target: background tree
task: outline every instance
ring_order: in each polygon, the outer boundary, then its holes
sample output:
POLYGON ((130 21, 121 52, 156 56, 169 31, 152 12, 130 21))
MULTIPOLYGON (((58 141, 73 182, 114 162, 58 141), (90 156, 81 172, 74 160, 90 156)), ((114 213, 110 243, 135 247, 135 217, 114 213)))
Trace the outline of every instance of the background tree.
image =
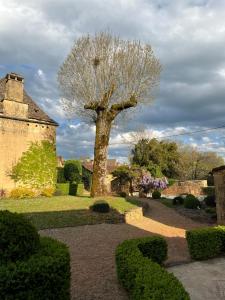
POLYGON ((176 177, 177 173, 177 165, 179 161, 179 156, 178 147, 175 142, 165 141, 159 141, 154 138, 152 139, 143 139, 139 140, 132 150, 131 162, 138 165, 146 167, 149 171, 153 177, 159 177, 166 176, 170 178, 176 177))
POLYGON ((96 130, 93 173, 91 191, 91 196, 102 195, 106 193, 105 182, 108 147, 111 128, 114 121, 121 112, 137 106, 139 104, 151 103, 153 87, 158 83, 161 68, 159 62, 155 57, 150 45, 143 45, 138 41, 126 41, 106 33, 100 33, 93 37, 87 36, 82 37, 76 41, 71 51, 59 71, 58 76, 59 85, 61 89, 64 99, 63 104, 65 111, 72 115, 75 113, 87 117, 96 123, 96 130))

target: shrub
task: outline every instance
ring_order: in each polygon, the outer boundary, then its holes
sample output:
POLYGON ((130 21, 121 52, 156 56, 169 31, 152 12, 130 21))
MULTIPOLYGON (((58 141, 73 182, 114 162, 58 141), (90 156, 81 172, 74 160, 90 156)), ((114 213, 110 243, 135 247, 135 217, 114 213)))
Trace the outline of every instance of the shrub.
POLYGON ((215 195, 211 195, 207 196, 204 200, 205 204, 210 207, 216 207, 215 195))
POLYGON ((215 186, 209 186, 207 187, 203 187, 202 189, 205 195, 206 194, 208 196, 215 195, 215 186))
POLYGON ((120 196, 124 198, 126 198, 127 195, 125 191, 124 193, 123 191, 119 193, 120 196))
POLYGON ((130 299, 137 300, 157 299, 164 300, 186 300, 190 299, 179 280, 171 273, 169 273, 155 261, 162 263, 166 257, 167 247, 165 240, 161 237, 149 237, 142 239, 128 240, 119 245, 116 250, 116 262, 118 278, 120 282, 129 292, 130 299), (157 258, 157 252, 154 248, 154 244, 156 246, 159 254, 157 258))
POLYGON ((190 194, 188 194, 184 200, 184 207, 190 209, 196 209, 200 206, 200 202, 199 201, 194 195, 190 194))
POLYGON ((69 195, 76 196, 77 194, 77 189, 78 185, 75 183, 70 183, 69 186, 69 195))
POLYGON ((204 228, 191 230, 186 232, 186 237, 190 254, 193 259, 198 260, 202 260, 212 258, 217 256, 222 253, 223 243, 221 237, 221 230, 218 230, 218 227, 210 227, 208 228, 204 228))
POLYGON ((184 201, 183 197, 179 196, 178 196, 174 198, 173 199, 173 205, 181 205, 185 202, 184 201))
POLYGON ((64 168, 60 167, 58 167, 57 170, 57 183, 66 183, 66 180, 64 174, 64 168))
POLYGON ((64 175, 66 180, 70 182, 74 182, 79 183, 82 181, 82 166, 80 161, 78 160, 68 160, 65 162, 64 171, 64 175))
POLYGON ((45 299, 64 300, 69 300, 70 298, 69 290, 70 286, 70 259, 67 247, 63 244, 50 238, 42 237, 40 240, 40 246, 39 251, 24 261, 17 261, 14 263, 9 263, 5 265, 0 265, 0 299, 14 299, 19 300, 30 299, 47 300, 45 299))
POLYGON ((56 189, 60 191, 61 191, 62 195, 69 195, 69 189, 70 185, 67 181, 67 183, 59 183, 56 185, 56 189))
POLYGON ((19 199, 26 198, 31 198, 36 196, 34 195, 36 195, 34 191, 28 188, 24 187, 20 187, 13 189, 10 194, 10 197, 13 198, 19 199))
POLYGON ((4 189, 0 189, 0 198, 2 198, 6 197, 6 193, 4 189))
POLYGON ((27 258, 35 252, 39 247, 39 236, 34 226, 29 223, 22 215, 16 213, 12 213, 8 211, 1 211, 0 214, 0 262, 14 261, 27 258))
POLYGON ((77 183, 77 188, 76 195, 78 196, 82 196, 84 192, 84 184, 83 183, 79 183, 78 185, 77 183))
POLYGON ((56 190, 52 187, 47 187, 49 188, 44 188, 41 193, 42 196, 47 197, 52 197, 55 191, 56 190))
POLYGON ((161 193, 157 190, 156 190, 152 192, 152 198, 155 199, 160 199, 161 197, 161 193))
POLYGON ((90 208, 91 209, 95 212, 104 213, 108 213, 110 211, 110 207, 108 203, 107 202, 103 200, 98 200, 100 201, 96 201, 90 208))

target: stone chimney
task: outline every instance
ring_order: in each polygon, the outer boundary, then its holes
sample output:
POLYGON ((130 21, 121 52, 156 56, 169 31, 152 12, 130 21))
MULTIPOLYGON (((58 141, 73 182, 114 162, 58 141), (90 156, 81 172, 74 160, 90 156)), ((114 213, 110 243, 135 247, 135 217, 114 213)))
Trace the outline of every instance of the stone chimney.
POLYGON ((6 92, 5 99, 14 101, 19 102, 23 102, 23 95, 24 83, 24 79, 23 77, 19 75, 14 73, 11 73, 6 75, 6 92))
POLYGON ((19 75, 14 73, 11 73, 6 75, 6 81, 5 96, 3 102, 3 114, 7 116, 26 119, 28 118, 28 104, 23 103, 24 85, 24 79, 23 77, 19 75))

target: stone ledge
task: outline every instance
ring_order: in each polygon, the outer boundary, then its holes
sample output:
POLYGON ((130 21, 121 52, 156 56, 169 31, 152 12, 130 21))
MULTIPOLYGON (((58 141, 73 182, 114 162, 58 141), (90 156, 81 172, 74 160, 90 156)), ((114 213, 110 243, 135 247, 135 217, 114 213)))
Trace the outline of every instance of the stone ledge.
POLYGON ((124 217, 125 223, 130 223, 130 222, 139 220, 143 218, 143 209, 142 207, 139 207, 135 208, 129 211, 125 212, 124 217))

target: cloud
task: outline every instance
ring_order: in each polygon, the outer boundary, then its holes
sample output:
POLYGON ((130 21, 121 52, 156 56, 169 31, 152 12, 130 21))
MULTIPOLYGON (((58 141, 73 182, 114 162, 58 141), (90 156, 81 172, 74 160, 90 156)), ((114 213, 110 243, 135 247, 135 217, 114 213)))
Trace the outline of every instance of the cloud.
MULTIPOLYGON (((14 71, 22 74, 25 78, 25 85, 28 92, 49 115, 61 124, 58 130, 58 152, 68 158, 76 156, 93 155, 94 133, 94 127, 87 124, 82 124, 79 119, 68 121, 60 103, 60 94, 57 83, 57 71, 72 47, 74 40, 84 34, 93 34, 101 30, 107 30, 123 38, 134 39, 139 39, 144 43, 151 44, 163 67, 159 90, 156 90, 154 103, 135 113, 123 123, 119 122, 113 129, 111 140, 115 145, 110 147, 110 157, 115 156, 123 160, 128 156, 130 148, 121 141, 132 132, 138 131, 144 128, 161 137, 172 133, 212 127, 224 124, 225 107, 224 103, 225 95, 225 31, 224 16, 225 2, 221 0, 189 0, 185 1, 175 0, 110 0, 106 1, 96 0, 47 0, 23 0, 19 1, 13 0, 4 1, 0 0, 0 10, 1 14, 0 23, 0 75, 4 76, 6 72, 14 71)), ((203 150, 212 150, 225 155, 223 133, 221 129, 203 136, 183 136, 174 139, 191 144, 195 144, 203 150)))

